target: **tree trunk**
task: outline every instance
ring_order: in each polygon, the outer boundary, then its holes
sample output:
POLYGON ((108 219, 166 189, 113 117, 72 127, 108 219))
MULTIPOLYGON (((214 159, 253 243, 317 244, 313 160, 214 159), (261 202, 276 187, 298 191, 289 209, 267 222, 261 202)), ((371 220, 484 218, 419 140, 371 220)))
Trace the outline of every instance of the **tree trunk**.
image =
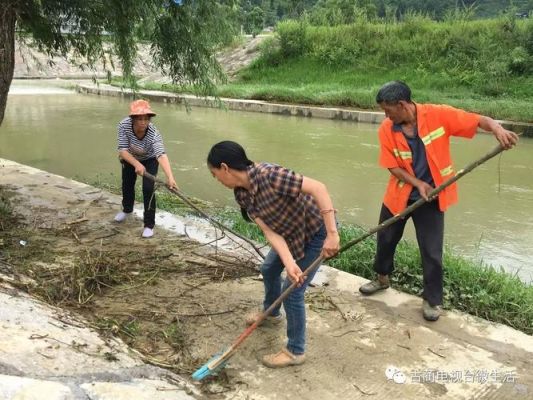
POLYGON ((0 126, 3 120, 7 101, 7 97, 13 76, 15 60, 15 34, 16 12, 14 5, 10 2, 6 5, 8 6, 0 10, 0 126))

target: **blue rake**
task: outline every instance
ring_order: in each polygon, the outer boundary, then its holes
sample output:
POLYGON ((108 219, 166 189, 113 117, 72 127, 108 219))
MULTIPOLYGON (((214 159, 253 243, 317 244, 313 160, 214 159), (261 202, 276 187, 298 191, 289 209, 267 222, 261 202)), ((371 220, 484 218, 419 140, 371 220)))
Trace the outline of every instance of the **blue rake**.
POLYGON ((216 354, 206 363, 201 367, 195 371, 192 375, 193 380, 200 381, 208 376, 216 375, 225 367, 231 356, 224 357, 226 351, 220 352, 216 354))

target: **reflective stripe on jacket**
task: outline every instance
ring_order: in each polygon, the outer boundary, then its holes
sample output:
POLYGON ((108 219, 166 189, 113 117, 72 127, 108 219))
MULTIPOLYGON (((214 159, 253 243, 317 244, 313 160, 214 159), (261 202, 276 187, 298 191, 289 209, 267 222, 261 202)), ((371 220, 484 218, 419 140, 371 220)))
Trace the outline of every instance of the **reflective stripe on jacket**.
MULTIPOLYGON (((471 138, 476 134, 480 118, 478 114, 471 113, 444 105, 416 104, 417 112, 417 123, 418 133, 425 146, 428 163, 433 180, 437 187, 455 174, 450 152, 450 136, 457 136, 471 138)), ((389 169, 398 167, 404 169, 409 173, 414 176, 411 151, 403 133, 393 131, 393 122, 387 117, 382 123, 379 129, 380 152, 379 163, 382 167, 389 169)), ((406 208, 412 185, 401 181, 391 174, 384 198, 384 204, 395 216, 406 208)), ((444 212, 449 206, 457 202, 457 187, 455 183, 448 187, 439 194, 439 209, 444 212)))

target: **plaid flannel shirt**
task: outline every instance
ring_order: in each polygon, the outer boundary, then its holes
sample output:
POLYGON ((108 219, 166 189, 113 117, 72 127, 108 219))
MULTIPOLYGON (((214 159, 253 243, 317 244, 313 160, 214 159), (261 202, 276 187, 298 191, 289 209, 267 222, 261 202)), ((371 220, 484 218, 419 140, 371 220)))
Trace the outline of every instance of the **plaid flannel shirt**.
POLYGON ((296 260, 303 258, 305 246, 319 230, 324 222, 314 198, 301 192, 303 176, 278 165, 266 163, 260 163, 248 167, 247 171, 250 181, 251 187, 250 191, 243 188, 236 188, 234 192, 237 203, 246 210, 252 220, 259 218, 275 232, 285 239, 291 253, 296 260))

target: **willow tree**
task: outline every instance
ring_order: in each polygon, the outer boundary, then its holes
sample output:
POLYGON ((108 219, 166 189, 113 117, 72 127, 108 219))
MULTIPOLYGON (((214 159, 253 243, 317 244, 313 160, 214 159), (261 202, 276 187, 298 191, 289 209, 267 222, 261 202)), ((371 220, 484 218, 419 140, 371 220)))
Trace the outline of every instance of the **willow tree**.
POLYGON ((38 49, 51 57, 72 55, 92 67, 99 60, 109 63, 110 54, 122 64, 122 76, 128 81, 134 82, 133 69, 137 55, 137 46, 141 38, 150 43, 154 66, 158 67, 176 83, 191 85, 206 95, 213 91, 215 81, 224 76, 214 56, 215 47, 230 38, 232 33, 232 22, 237 0, 26 0, 0 0, 0 125, 3 119, 9 89, 13 77, 15 54, 15 34, 19 35, 38 49))

